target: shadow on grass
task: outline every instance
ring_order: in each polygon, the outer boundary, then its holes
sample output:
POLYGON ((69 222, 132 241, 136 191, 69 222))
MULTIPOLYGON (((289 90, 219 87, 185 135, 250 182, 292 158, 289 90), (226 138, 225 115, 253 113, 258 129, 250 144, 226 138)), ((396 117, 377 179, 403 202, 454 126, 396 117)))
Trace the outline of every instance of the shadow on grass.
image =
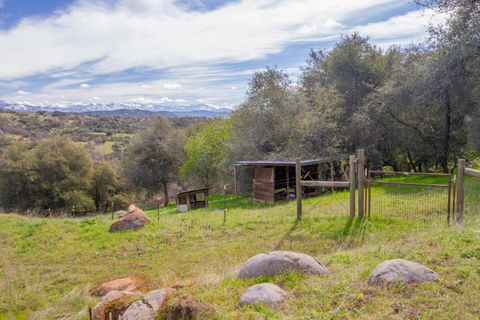
POLYGON ((346 240, 342 241, 350 247, 354 247, 359 246, 363 244, 368 230, 369 217, 365 216, 361 217, 350 217, 344 227, 342 234, 346 240))
POLYGON ((297 228, 300 220, 296 219, 290 228, 285 235, 281 238, 279 242, 275 245, 274 250, 279 250, 287 239, 290 238, 291 235, 297 228))

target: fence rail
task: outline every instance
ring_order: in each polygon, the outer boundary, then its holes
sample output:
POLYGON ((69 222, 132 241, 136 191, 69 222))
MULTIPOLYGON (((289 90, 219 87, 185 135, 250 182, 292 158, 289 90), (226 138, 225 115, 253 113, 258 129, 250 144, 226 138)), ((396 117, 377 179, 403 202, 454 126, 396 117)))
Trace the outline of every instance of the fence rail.
MULTIPOLYGON (((380 197, 372 199, 372 192, 378 192, 379 188, 392 188, 388 195, 391 199, 387 212, 416 212, 428 216, 441 216, 445 213, 448 223, 452 218, 459 222, 463 221, 464 201, 464 174, 480 177, 480 171, 465 167, 465 159, 458 159, 458 172, 455 180, 453 174, 443 173, 403 172, 393 171, 365 170, 366 159, 363 149, 359 149, 356 155, 350 155, 348 177, 344 171, 346 181, 309 181, 301 179, 301 172, 300 159, 297 159, 296 178, 296 195, 302 194, 302 187, 314 187, 333 188, 350 188, 350 216, 354 217, 357 213, 359 217, 371 214, 372 207, 378 209, 379 201, 387 202, 380 197), (447 183, 430 183, 430 181, 418 182, 384 180, 374 179, 374 175, 384 178, 388 176, 411 177, 441 177, 449 179, 447 183), (412 199, 405 196, 403 201, 399 193, 399 188, 413 188, 417 190, 409 195, 412 199)), ((300 220, 302 216, 302 198, 297 195, 297 219, 300 220)))

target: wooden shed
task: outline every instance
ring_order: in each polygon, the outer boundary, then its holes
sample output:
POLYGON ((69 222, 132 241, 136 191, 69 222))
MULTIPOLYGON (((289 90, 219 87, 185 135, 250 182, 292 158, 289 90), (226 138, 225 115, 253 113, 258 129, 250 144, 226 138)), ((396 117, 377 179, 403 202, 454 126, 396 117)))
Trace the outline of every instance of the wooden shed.
MULTIPOLYGON (((253 186, 253 202, 273 203, 278 201, 296 199, 296 162, 284 160, 247 160, 245 161, 238 161, 235 163, 234 186, 237 191, 237 171, 239 167, 251 167, 253 172, 252 180, 253 186)), ((303 180, 318 180, 321 173, 320 165, 340 160, 346 157, 337 157, 335 158, 323 158, 301 161, 301 175, 303 180)), ((305 187, 303 190, 303 195, 311 195, 317 193, 316 189, 305 187)))
POLYGON ((208 200, 207 198, 209 189, 204 188, 202 189, 196 189, 180 192, 176 194, 176 204, 177 208, 180 212, 184 212, 195 209, 202 208, 208 208, 208 200))

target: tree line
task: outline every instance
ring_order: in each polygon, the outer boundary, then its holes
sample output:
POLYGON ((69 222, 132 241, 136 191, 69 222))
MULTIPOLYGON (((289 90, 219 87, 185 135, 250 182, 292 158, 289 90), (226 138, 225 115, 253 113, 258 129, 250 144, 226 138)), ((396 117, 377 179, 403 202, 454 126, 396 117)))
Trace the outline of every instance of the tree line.
POLYGON ((152 198, 161 193, 167 203, 169 184, 180 182, 187 186, 217 188, 231 181, 231 165, 236 160, 308 158, 354 152, 357 148, 365 148, 371 168, 387 167, 397 171, 425 171, 448 172, 454 169, 457 157, 475 159, 480 151, 480 4, 472 0, 425 0, 417 3, 450 13, 446 25, 429 28, 429 38, 423 43, 404 48, 393 46, 384 50, 372 44, 368 38, 356 33, 344 36, 331 50, 311 50, 297 80, 292 80, 285 71, 274 66, 253 74, 243 103, 236 108, 228 119, 192 122, 187 128, 175 128, 168 119, 154 118, 139 129, 117 162, 92 161, 84 148, 63 138, 21 144, 15 143, 5 147, 0 165, 0 206, 5 209, 54 208, 106 211, 109 205, 127 203, 135 197, 152 198))

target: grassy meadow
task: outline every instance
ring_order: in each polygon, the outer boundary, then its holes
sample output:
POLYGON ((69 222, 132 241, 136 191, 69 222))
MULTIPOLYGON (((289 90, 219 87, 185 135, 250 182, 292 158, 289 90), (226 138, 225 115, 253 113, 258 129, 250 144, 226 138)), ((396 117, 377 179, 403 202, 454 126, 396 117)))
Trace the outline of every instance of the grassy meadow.
MULTIPOLYGON (((0 319, 87 319, 87 306, 92 306, 99 300, 89 296, 89 289, 99 283, 121 277, 132 275, 143 277, 151 288, 185 286, 174 294, 170 303, 187 296, 204 304, 208 318, 217 319, 478 319, 480 292, 480 179, 467 179, 466 226, 448 226, 445 219, 432 219, 425 215, 401 218, 374 214, 368 219, 348 219, 348 192, 338 192, 304 200, 304 219, 296 224, 295 201, 271 205, 253 205, 250 198, 228 198, 226 220, 224 226, 223 196, 211 196, 209 208, 180 214, 171 206, 161 209, 159 217, 156 210, 147 211, 152 222, 139 232, 109 233, 108 229, 112 221, 109 215, 83 218, 44 219, 8 214, 0 214, 0 319), (235 278, 240 266, 253 255, 272 250, 289 250, 308 253, 327 265, 329 272, 325 277, 293 274, 244 281, 235 278), (423 263, 440 274, 442 279, 434 283, 383 288, 366 287, 364 283, 372 269, 385 259, 403 258, 423 263), (292 294, 283 306, 275 308, 263 306, 239 307, 239 297, 250 285, 266 281, 275 283, 292 294)), ((425 196, 405 189, 398 192, 419 207, 425 196)), ((377 188, 375 196, 394 206, 401 206, 400 202, 389 201, 392 192, 377 188)))

